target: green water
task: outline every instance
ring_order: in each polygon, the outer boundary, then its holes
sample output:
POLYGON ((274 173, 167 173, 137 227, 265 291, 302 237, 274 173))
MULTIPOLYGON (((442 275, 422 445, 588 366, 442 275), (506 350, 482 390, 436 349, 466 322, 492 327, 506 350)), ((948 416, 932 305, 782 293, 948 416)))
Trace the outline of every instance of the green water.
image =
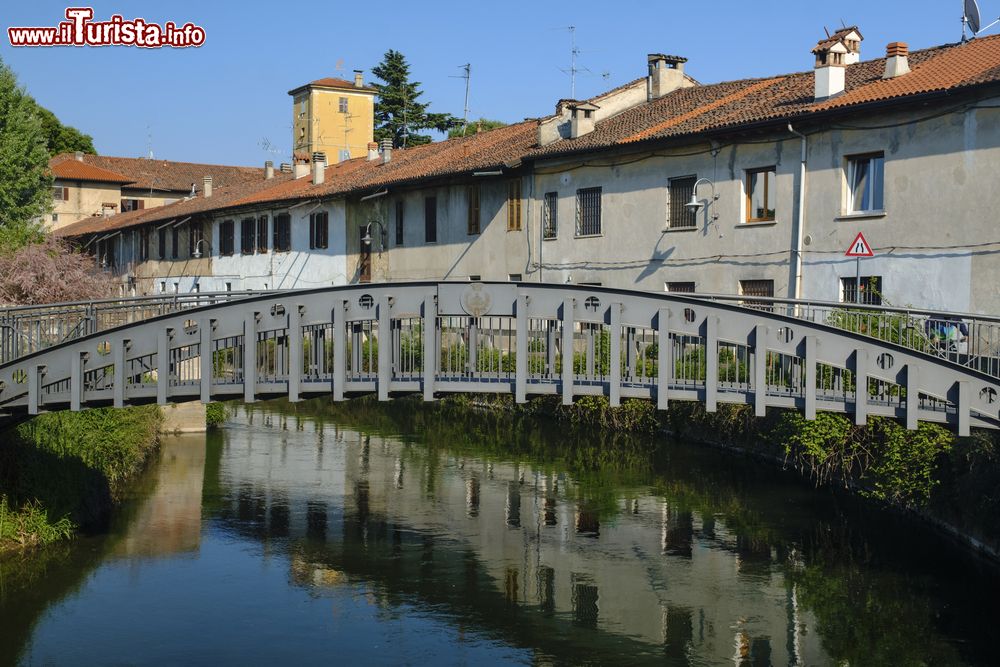
POLYGON ((414 403, 330 405, 312 402, 296 406, 259 404, 251 412, 241 407, 220 433, 165 439, 159 459, 139 485, 110 533, 0 561, 0 663, 32 665, 291 664, 427 664, 908 665, 997 664, 993 637, 1000 615, 997 574, 917 524, 801 482, 771 466, 694 446, 571 431, 540 420, 426 408, 414 403))

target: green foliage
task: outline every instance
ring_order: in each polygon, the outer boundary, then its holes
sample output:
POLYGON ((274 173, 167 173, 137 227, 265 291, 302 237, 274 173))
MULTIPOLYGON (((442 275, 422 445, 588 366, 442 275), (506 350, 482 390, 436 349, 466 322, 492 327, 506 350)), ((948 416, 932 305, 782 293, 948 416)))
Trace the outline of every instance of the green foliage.
POLYGON ((96 154, 91 136, 83 133, 71 126, 63 125, 51 111, 37 104, 37 114, 38 114, 46 141, 46 146, 49 154, 53 156, 62 153, 67 153, 79 151, 85 153, 96 154))
POLYGON ((875 417, 870 419, 866 431, 870 439, 878 443, 871 469, 874 480, 874 487, 865 493, 880 500, 903 506, 924 506, 929 501, 932 491, 940 482, 936 474, 942 455, 949 452, 955 441, 953 434, 940 425, 921 422, 915 431, 906 430, 904 426, 893 420, 875 417))
POLYGON ((492 120, 484 118, 476 120, 470 120, 465 128, 460 124, 448 130, 448 138, 454 138, 471 135, 507 126, 507 123, 497 120, 492 120))
POLYGON ((212 402, 206 405, 206 425, 209 429, 220 428, 226 422, 228 415, 228 408, 225 403, 219 402, 212 402))
POLYGON ((65 516, 55 521, 50 521, 46 510, 38 500, 28 500, 19 508, 10 506, 6 495, 0 495, 0 553, 4 550, 5 545, 12 544, 22 547, 46 544, 71 537, 75 528, 74 524, 65 516))
MULTIPOLYGON (((149 455, 155 450, 161 414, 157 405, 121 409, 105 408, 75 412, 63 411, 40 415, 11 429, 0 435, 0 481, 10 507, 43 509, 51 526, 64 526, 63 518, 75 526, 94 527, 103 523, 113 505, 121 500, 127 484, 143 467, 149 455)), ((38 513, 33 510, 32 516, 37 519, 38 513)))
POLYGON ((555 410, 556 416, 566 420, 575 425, 594 427, 620 432, 639 432, 652 433, 659 429, 659 425, 654 404, 648 401, 633 399, 625 399, 619 407, 611 407, 607 398, 603 396, 583 396, 576 399, 571 406, 558 406, 555 410))
POLYGON ((402 53, 391 49, 385 53, 382 62, 372 69, 372 73, 384 82, 372 84, 378 91, 378 100, 375 105, 375 140, 392 139, 394 147, 404 147, 425 144, 431 141, 431 136, 418 134, 420 130, 433 129, 443 133, 453 126, 455 119, 449 114, 427 112, 429 104, 418 101, 422 94, 419 82, 410 81, 409 65, 402 53))
POLYGON ((52 199, 51 190, 52 178, 48 168, 48 156, 44 132, 35 102, 18 84, 14 73, 0 60, 0 252, 8 252, 38 238, 40 217, 50 210, 52 199))

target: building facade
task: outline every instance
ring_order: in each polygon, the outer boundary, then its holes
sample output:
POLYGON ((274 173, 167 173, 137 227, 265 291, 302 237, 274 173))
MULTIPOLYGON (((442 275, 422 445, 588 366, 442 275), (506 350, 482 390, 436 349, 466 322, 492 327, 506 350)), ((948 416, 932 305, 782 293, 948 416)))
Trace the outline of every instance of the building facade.
POLYGON ((325 153, 333 162, 365 156, 374 133, 374 100, 377 90, 364 84, 361 72, 356 70, 354 83, 338 78, 323 78, 294 89, 288 93, 293 98, 293 153, 297 160, 305 160, 317 152, 325 153))

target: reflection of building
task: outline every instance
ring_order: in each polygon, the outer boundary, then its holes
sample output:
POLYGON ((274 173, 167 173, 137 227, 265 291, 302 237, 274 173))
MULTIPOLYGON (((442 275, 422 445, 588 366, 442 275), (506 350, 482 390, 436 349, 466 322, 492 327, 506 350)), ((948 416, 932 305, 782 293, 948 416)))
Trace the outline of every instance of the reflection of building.
POLYGON ((273 415, 274 432, 249 432, 246 443, 232 437, 223 452, 220 476, 233 492, 230 510, 237 521, 259 520, 266 534, 306 541, 293 562, 293 580, 307 586, 338 586, 349 576, 413 587, 413 592, 466 586, 481 602, 487 595, 575 631, 625 642, 640 642, 672 656, 698 654, 708 663, 765 664, 816 664, 825 661, 812 615, 797 608, 795 592, 783 569, 784 557, 767 544, 748 541, 726 526, 724 521, 685 507, 681 502, 652 496, 617 498, 619 512, 611 519, 573 478, 517 464, 491 463, 405 445, 398 441, 304 423, 304 429, 294 416, 273 415), (269 454, 260 456, 257 438, 267 439, 269 454))
POLYGON ((161 437, 160 452, 155 471, 156 487, 152 494, 141 500, 124 538, 116 547, 115 555, 125 557, 158 557, 196 551, 200 546, 202 489, 206 461, 205 438, 203 434, 161 437))

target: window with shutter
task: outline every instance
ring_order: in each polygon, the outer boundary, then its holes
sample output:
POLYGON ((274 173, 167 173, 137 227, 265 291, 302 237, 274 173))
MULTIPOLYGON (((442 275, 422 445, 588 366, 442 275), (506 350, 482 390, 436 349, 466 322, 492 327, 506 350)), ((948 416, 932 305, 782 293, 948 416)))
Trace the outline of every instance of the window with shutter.
POLYGON ((256 245, 256 220, 253 218, 244 218, 241 222, 241 254, 246 255, 253 255, 256 245))
POLYGON ((310 249, 326 249, 328 246, 328 212, 318 212, 310 215, 310 249))
POLYGON ((671 229, 684 229, 697 227, 696 212, 691 210, 686 206, 689 202, 694 191, 694 186, 697 180, 696 176, 670 179, 667 190, 668 196, 668 212, 667 227, 671 229))
MULTIPOLYGON (((219 245, 220 255, 225 256, 230 256, 234 254, 234 221, 227 220, 220 223, 219 232, 219 245)), ((245 232, 245 220, 241 230, 245 232)))
POLYGON ((472 235, 479 234, 481 229, 480 222, 480 189, 478 185, 473 185, 468 187, 467 197, 468 202, 467 234, 472 235))
POLYGON ((515 179, 508 182, 507 217, 507 231, 517 231, 521 230, 522 207, 521 188, 521 179, 515 179))
POLYGON ((258 217, 257 222, 257 252, 263 254, 268 252, 268 215, 263 215, 258 217))
POLYGON ((395 208, 396 215, 395 218, 395 244, 401 247, 404 243, 404 201, 397 201, 395 208))
POLYGON ((425 243, 437 243, 437 208, 436 197, 427 197, 425 200, 425 243))
POLYGON ((291 224, 290 215, 286 213, 275 215, 273 226, 273 241, 272 245, 275 252, 288 252, 291 248, 291 224))

